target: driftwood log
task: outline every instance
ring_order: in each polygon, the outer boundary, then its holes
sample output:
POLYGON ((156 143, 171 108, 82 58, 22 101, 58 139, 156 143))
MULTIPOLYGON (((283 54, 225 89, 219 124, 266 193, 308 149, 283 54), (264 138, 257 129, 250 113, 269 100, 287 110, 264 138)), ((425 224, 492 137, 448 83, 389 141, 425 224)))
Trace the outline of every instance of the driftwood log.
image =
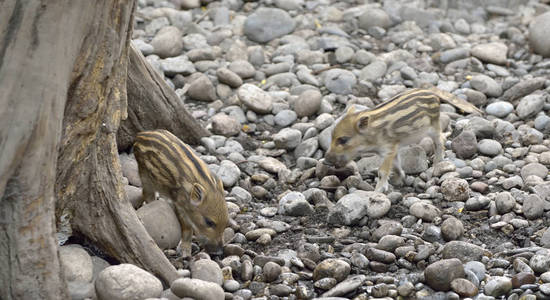
POLYGON ((0 299, 68 299, 68 294, 59 262, 54 217, 55 196, 54 191, 56 163, 67 92, 70 85, 73 67, 77 63, 83 37, 89 34, 89 29, 94 22, 95 13, 89 13, 112 1, 75 1, 71 0, 46 2, 37 0, 13 1, 0 1, 0 271, 0 299))
POLYGON ((199 144, 200 138, 211 134, 193 118, 185 108, 182 102, 176 94, 167 84, 164 80, 145 59, 139 51, 131 46, 129 54, 128 78, 127 82, 128 118, 122 121, 117 134, 117 144, 120 151, 128 149, 133 143, 134 138, 138 132, 146 130, 159 129, 165 129, 171 132, 185 142, 191 144, 199 144))
POLYGON ((95 20, 84 36, 80 54, 74 67, 70 85, 67 96, 57 168, 56 185, 58 229, 71 228, 74 234, 82 235, 111 256, 122 262, 135 264, 155 274, 167 283, 171 283, 176 277, 176 271, 146 231, 126 197, 123 186, 121 169, 117 150, 116 137, 121 118, 126 117, 127 99, 126 95, 127 81, 128 57, 135 2, 119 0, 99 4, 94 1, 95 20))
POLYGON ((121 262, 132 263, 152 272, 169 284, 177 277, 175 269, 147 233, 125 195, 118 155, 117 134, 122 119, 128 118, 121 130, 121 144, 128 146, 136 132, 146 129, 166 128, 189 143, 196 143, 208 133, 187 112, 175 94, 152 68, 146 64, 141 54, 130 47, 130 39, 136 2, 131 0, 70 0, 48 1, 31 0, 23 1, 0 1, 0 268, 0 299, 69 299, 59 258, 56 230, 83 236, 109 255, 121 262))

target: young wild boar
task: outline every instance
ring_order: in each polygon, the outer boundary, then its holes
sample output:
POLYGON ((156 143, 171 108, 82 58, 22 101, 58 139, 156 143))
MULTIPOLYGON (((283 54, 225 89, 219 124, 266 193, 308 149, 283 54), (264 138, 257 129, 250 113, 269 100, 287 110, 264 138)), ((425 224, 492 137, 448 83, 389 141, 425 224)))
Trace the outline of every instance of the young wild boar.
POLYGON ((471 104, 447 92, 434 88, 416 89, 403 92, 384 102, 372 109, 358 112, 352 107, 335 127, 332 133, 332 139, 330 147, 325 156, 325 162, 341 168, 363 152, 375 152, 384 158, 383 162, 378 171, 378 181, 375 190, 379 192, 385 192, 388 187, 388 179, 392 168, 400 180, 405 176, 401 166, 398 151, 399 147, 418 142, 421 138, 428 136, 433 140, 435 147, 434 163, 442 161, 444 154, 444 138, 441 131, 439 119, 440 113, 440 101, 443 100, 466 112, 482 114, 480 110, 471 104))
POLYGON ((184 256, 191 256, 191 242, 193 231, 201 244, 210 254, 221 254, 223 245, 222 236, 228 222, 228 214, 221 180, 209 170, 206 164, 193 153, 192 149, 167 130, 142 131, 137 135, 134 145, 134 152, 138 165, 143 190, 142 195, 145 201, 149 202, 155 200, 155 192, 166 198, 172 200, 182 229, 182 237, 181 248, 184 256))

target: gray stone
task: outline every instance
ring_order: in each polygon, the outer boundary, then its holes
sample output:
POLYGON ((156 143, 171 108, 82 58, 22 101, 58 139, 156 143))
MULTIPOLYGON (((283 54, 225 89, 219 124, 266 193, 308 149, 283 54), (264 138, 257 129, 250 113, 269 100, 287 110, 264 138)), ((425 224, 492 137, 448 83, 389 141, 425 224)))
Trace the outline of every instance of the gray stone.
POLYGON ((396 248, 400 247, 405 245, 405 239, 402 237, 394 235, 386 235, 381 238, 376 246, 376 248, 382 250, 390 252, 394 252, 396 248))
POLYGON ((319 130, 323 130, 328 127, 334 124, 335 121, 333 116, 330 114, 326 113, 322 113, 316 118, 314 122, 315 128, 319 130))
POLYGON ((410 206, 409 213, 414 216, 428 222, 432 222, 435 218, 439 216, 441 212, 438 208, 431 204, 425 202, 419 201, 410 206))
POLYGON ((542 94, 533 94, 525 96, 521 99, 516 108, 516 111, 519 117, 523 119, 531 118, 537 114, 543 109, 545 101, 545 96, 542 94))
POLYGON ((297 115, 295 111, 287 109, 284 109, 280 111, 275 115, 274 120, 276 125, 282 127, 286 127, 290 125, 296 121, 297 119, 297 115))
POLYGON ((279 206, 278 213, 282 215, 295 216, 304 216, 312 214, 314 212, 313 208, 307 201, 302 193, 298 192, 291 192, 283 196, 279 202, 279 206))
POLYGON ((335 52, 336 61, 339 63, 345 63, 353 59, 354 54, 354 50, 351 47, 345 46, 341 47, 339 47, 335 52))
MULTIPOLYGON (((487 120, 483 118, 475 116, 476 117, 471 118, 464 128, 463 130, 469 130, 473 131, 478 139, 488 138, 492 138, 495 134, 495 128, 490 121, 487 120)), ((512 127, 513 129, 513 124, 512 127)))
POLYGON ((493 42, 491 43, 481 44, 473 47, 471 51, 471 55, 479 59, 484 62, 489 63, 500 65, 505 65, 507 61, 507 54, 508 48, 505 44, 498 42, 493 42))
POLYGON ((514 110, 514 106, 511 103, 503 101, 497 101, 488 105, 485 110, 488 114, 501 118, 503 118, 507 116, 514 110))
POLYGON ((502 149, 502 146, 498 141, 490 139, 481 139, 483 140, 479 141, 477 146, 478 150, 481 154, 493 157, 501 153, 502 149))
POLYGON ((481 260, 482 256, 486 255, 488 253, 484 249, 479 246, 467 242, 461 241, 450 241, 444 245, 442 252, 442 258, 459 258, 462 262, 477 261, 481 260))
POLYGON ((433 166, 433 175, 438 177, 449 172, 453 172, 456 171, 456 167, 454 163, 450 161, 441 161, 433 166))
POLYGON ((550 227, 546 229, 542 236, 540 240, 540 246, 547 248, 550 248, 550 227))
POLYGON ((316 89, 309 89, 300 94, 300 95, 294 104, 294 110, 298 117, 311 116, 315 114, 319 109, 321 105, 322 94, 316 89))
POLYGON ((228 85, 233 88, 237 88, 243 84, 241 77, 232 71, 226 68, 221 68, 217 70, 216 74, 218 78, 219 82, 224 83, 228 85))
POLYGON ((475 284, 470 281, 466 279, 460 278, 455 278, 451 283, 451 289, 459 295, 459 296, 464 297, 472 297, 478 294, 478 288, 475 284))
POLYGON ((271 96, 263 90, 252 84, 244 84, 238 89, 237 93, 240 100, 250 109, 257 113, 264 114, 270 113, 272 109, 273 105, 273 100, 271 96))
POLYGON ((210 47, 206 38, 202 33, 186 33, 183 37, 184 50, 189 51, 195 49, 205 49, 210 47))
POLYGON ((522 208, 525 217, 530 220, 539 218, 543 215, 544 211, 544 202, 539 196, 535 194, 531 194, 524 200, 522 208))
POLYGON ((81 247, 77 245, 68 245, 59 247, 59 256, 64 276, 67 281, 91 282, 93 275, 93 267, 92 260, 89 254, 81 247))
POLYGON ((534 125, 537 130, 544 132, 550 132, 550 117, 546 115, 539 115, 539 116, 535 118, 534 125))
POLYGON ((295 129, 289 128, 285 128, 273 135, 272 138, 277 148, 288 149, 290 150, 295 148, 301 143, 302 135, 301 131, 295 129))
POLYGON ((498 297, 505 295, 512 289, 512 282, 510 278, 505 277, 495 276, 490 279, 485 286, 484 293, 489 296, 498 297))
POLYGON ((212 132, 215 134, 221 135, 229 137, 230 136, 234 136, 239 134, 241 126, 239 121, 234 118, 229 116, 224 113, 219 113, 215 115, 211 118, 212 126, 212 132))
POLYGON ((469 199, 470 191, 469 185, 467 181, 463 179, 457 178, 449 178, 444 181, 441 185, 441 191, 443 195, 445 200, 450 201, 465 201, 469 199))
POLYGON ((438 58, 437 58, 441 63, 446 64, 459 60, 464 59, 470 56, 470 50, 466 48, 454 48, 456 49, 452 49, 446 50, 441 52, 438 58))
POLYGON ((175 248, 178 244, 181 238, 181 227, 177 216, 169 203, 163 200, 157 200, 143 206, 137 210, 137 214, 150 236, 162 250, 175 248))
POLYGON ((459 259, 454 258, 452 259, 444 259, 431 264, 424 270, 425 283, 433 289, 439 291, 449 291, 451 288, 451 283, 454 279, 459 278, 464 278, 465 275, 464 270, 462 263, 459 259))
POLYGON ((97 279, 98 274, 106 268, 110 266, 110 265, 108 262, 101 258, 97 256, 92 256, 93 271, 93 275, 94 281, 96 277, 97 279))
POLYGON ((207 47, 209 48, 198 48, 190 50, 186 52, 186 55, 190 61, 194 62, 201 61, 209 60, 213 60, 217 57, 211 47, 207 47))
POLYGON ((134 39, 133 41, 132 39, 132 44, 145 56, 147 56, 151 54, 153 54, 154 50, 153 46, 139 39, 134 39))
POLYGON ((276 280, 282 272, 281 266, 278 264, 272 261, 268 262, 263 266, 263 270, 264 278, 266 282, 272 282, 276 280))
POLYGON ((228 69, 240 76, 242 79, 246 79, 250 78, 254 76, 256 72, 253 65, 247 61, 243 60, 235 60, 229 64, 228 69))
POLYGON ((95 288, 99 300, 119 300, 136 299, 159 298, 163 290, 161 281, 147 271, 130 264, 121 264, 108 267, 101 272, 95 282, 95 288))
POLYGON ((454 217, 448 217, 441 225, 441 234, 443 238, 447 241, 457 240, 458 239, 463 235, 464 231, 464 226, 460 220, 454 217))
POLYGON ((217 99, 215 87, 207 76, 203 74, 198 74, 194 80, 190 84, 187 94, 191 99, 208 102, 212 102, 217 99))
POLYGON ((452 49, 456 48, 456 44, 454 40, 449 34, 445 33, 436 33, 431 35, 430 36, 430 46, 435 49, 434 50, 438 51, 446 49, 452 49))
POLYGON ((542 164, 538 163, 529 163, 522 167, 521 172, 520 172, 523 179, 526 180, 528 176, 534 175, 543 179, 545 179, 548 174, 548 168, 542 164))
POLYGON ((188 298, 208 300, 220 300, 225 298, 224 292, 221 286, 215 283, 202 280, 198 279, 186 278, 178 278, 172 282, 170 289, 171 289, 172 293, 178 297, 183 298, 188 297, 188 298))
POLYGON ((232 196, 241 201, 245 203, 251 201, 252 199, 252 195, 245 189, 238 186, 236 186, 231 189, 230 196, 232 196))
POLYGON ((530 258, 529 265, 533 270, 534 272, 538 274, 542 273, 547 272, 550 270, 550 255, 546 254, 537 254, 530 258))
POLYGON ((550 12, 547 12, 534 18, 529 27, 529 32, 528 36, 531 49, 536 53, 545 57, 550 57, 550 38, 548 34, 548 28, 550 28, 550 12))
POLYGON ((218 177, 219 176, 223 183, 224 187, 229 188, 227 187, 232 187, 238 180, 240 176, 241 172, 237 165, 234 163, 228 160, 223 160, 220 164, 218 169, 216 173, 218 177))
POLYGON ((240 287, 240 283, 236 280, 230 279, 225 281, 224 280, 223 286, 224 290, 231 293, 236 292, 240 287))
POLYGON ((353 88, 356 84, 357 80, 355 76, 352 72, 342 69, 332 69, 324 72, 324 84, 327 89, 332 92, 338 94, 351 94, 353 88))
POLYGON ((401 234, 403 230, 403 226, 400 222, 394 221, 384 221, 372 234, 372 239, 375 241, 379 241, 383 236, 390 235, 401 235, 401 234))
POLYGON ((177 56, 175 57, 169 57, 165 59, 160 60, 160 65, 166 76, 172 77, 178 74, 185 76, 195 73, 196 71, 195 67, 192 62, 190 62, 186 56, 177 56))
POLYGON ((67 283, 68 292, 69 292, 70 299, 76 299, 74 300, 83 299, 97 299, 95 288, 94 284, 91 282, 69 281, 67 283))
POLYGON ((511 102, 515 100, 530 94, 539 89, 543 88, 546 80, 542 77, 534 78, 520 81, 505 91, 501 98, 502 101, 507 101, 511 102))
POLYGON ((505 179, 502 183, 502 187, 507 190, 509 190, 515 187, 522 189, 524 185, 524 183, 521 177, 516 175, 517 176, 512 176, 508 178, 505 179))
POLYGON ((192 263, 190 268, 191 274, 192 279, 198 279, 214 283, 220 286, 222 285, 224 280, 221 268, 217 263, 209 259, 201 259, 192 263))
POLYGON ((498 83, 492 78, 486 75, 479 74, 472 77, 470 81, 471 86, 476 90, 482 92, 486 95, 492 97, 499 97, 502 93, 502 88, 499 83, 498 83))
POLYGON ((128 179, 129 184, 137 187, 141 187, 141 180, 139 174, 137 161, 135 159, 133 155, 129 155, 123 152, 119 156, 122 171, 122 175, 128 179))
POLYGON ((296 24, 294 20, 286 11, 276 8, 269 8, 261 7, 255 11, 255 12, 248 16, 244 24, 243 31, 247 38, 258 43, 265 43, 294 31, 296 24))
POLYGON ((359 190, 346 195, 338 200, 338 201, 329 211, 327 222, 334 224, 350 225, 357 224, 361 219, 369 214, 370 211, 370 217, 377 218, 383 216, 388 212, 391 206, 390 200, 383 194, 375 192, 369 192, 359 190))
POLYGON ((418 174, 428 169, 428 163, 427 156, 425 150, 421 146, 417 145, 412 145, 399 149, 399 153, 401 162, 401 166, 403 170, 406 174, 418 174))
POLYGON ((288 11, 293 10, 301 10, 304 4, 304 0, 275 0, 274 3, 277 7, 288 11))
POLYGON ((375 60, 368 65, 363 68, 359 77, 359 80, 373 81, 382 80, 387 70, 387 66, 385 62, 381 60, 375 60))
POLYGON ((347 278, 351 270, 351 266, 346 262, 340 259, 335 259, 329 258, 319 263, 315 268, 313 272, 313 280, 317 281, 318 280, 324 278, 335 278, 338 282, 342 281, 347 278))
POLYGON ((497 194, 495 201, 496 207, 499 214, 504 214, 510 212, 515 207, 516 203, 516 201, 512 194, 508 192, 502 192, 497 194))
POLYGON ((190 9, 199 8, 200 6, 200 0, 180 0, 179 3, 182 9, 190 9))
POLYGON ((391 207, 391 202, 387 196, 381 193, 371 192, 366 192, 368 197, 366 202, 368 206, 367 213, 368 218, 378 218, 382 217, 388 213, 391 207))
POLYGON ((464 264, 464 270, 468 272, 472 272, 478 281, 479 282, 484 280, 486 275, 486 268, 484 264, 478 261, 469 261, 464 264))
POLYGON ((314 287, 315 287, 322 290, 329 290, 333 288, 338 282, 335 278, 329 277, 324 277, 326 278, 322 278, 314 282, 314 287))
POLYGON ((473 131, 469 130, 464 130, 452 140, 451 148, 459 158, 467 159, 473 157, 477 152, 477 140, 475 135, 473 131))
MULTIPOLYGON (((325 298, 330 297, 334 297, 343 296, 355 290, 361 286, 367 279, 365 275, 354 275, 347 278, 343 281, 339 283, 332 288, 328 291, 321 296, 325 298)), ((352 256, 353 258, 353 253, 352 256)))
POLYGON ((375 26, 387 29, 393 24, 388 14, 384 10, 380 9, 372 8, 368 8, 364 13, 360 15, 358 19, 360 28, 366 30, 370 28, 375 26))
POLYGON ((317 150, 319 146, 319 142, 317 137, 313 137, 303 141, 296 147, 294 151, 294 155, 296 158, 303 157, 312 157, 317 150))
POLYGON ((181 54, 183 50, 183 44, 182 33, 177 27, 171 26, 166 26, 159 30, 151 42, 154 49, 154 54, 155 54, 162 58, 171 57, 177 56, 181 54))
POLYGON ((250 161, 256 161, 261 168, 271 173, 277 174, 283 170, 286 170, 287 168, 284 163, 283 163, 275 158, 271 157, 260 157, 256 159, 251 156, 250 155, 249 160, 250 161))

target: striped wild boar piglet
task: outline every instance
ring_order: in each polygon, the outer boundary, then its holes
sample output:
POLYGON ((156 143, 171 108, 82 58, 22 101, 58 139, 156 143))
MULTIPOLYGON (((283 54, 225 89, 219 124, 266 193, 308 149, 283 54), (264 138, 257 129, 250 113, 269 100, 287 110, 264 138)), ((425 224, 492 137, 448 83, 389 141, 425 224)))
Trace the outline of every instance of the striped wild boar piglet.
POLYGON ((142 183, 142 195, 146 203, 155 200, 156 191, 163 197, 171 200, 181 225, 182 233, 181 249, 184 257, 190 256, 192 235, 194 233, 198 240, 208 253, 219 255, 223 250, 223 233, 228 223, 228 214, 222 182, 194 152, 191 148, 167 130, 141 131, 136 137, 133 150, 138 164, 139 172, 142 183))
POLYGON ((367 152, 374 152, 383 157, 383 162, 378 171, 378 180, 375 191, 384 193, 388 188, 388 180, 392 168, 398 177, 402 179, 405 175, 402 169, 398 151, 399 147, 415 143, 427 136, 432 139, 435 146, 434 164, 444 159, 444 139, 440 125, 440 104, 442 100, 466 112, 479 114, 483 113, 477 107, 450 93, 431 87, 433 88, 414 89, 403 92, 371 109, 362 111, 356 111, 355 107, 351 107, 335 127, 332 133, 331 145, 325 156, 325 163, 338 167, 342 167, 362 153, 367 152))

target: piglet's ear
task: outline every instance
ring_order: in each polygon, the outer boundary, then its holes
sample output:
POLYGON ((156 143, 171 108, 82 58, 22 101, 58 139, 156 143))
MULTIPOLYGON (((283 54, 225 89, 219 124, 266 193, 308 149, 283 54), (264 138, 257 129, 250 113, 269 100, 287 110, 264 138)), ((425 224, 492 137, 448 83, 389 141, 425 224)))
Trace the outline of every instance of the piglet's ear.
POLYGON ((361 133, 365 131, 367 129, 369 122, 369 117, 367 116, 362 116, 357 119, 356 127, 357 131, 361 133))
POLYGON ((189 200, 190 198, 190 203, 195 206, 199 206, 204 201, 205 195, 205 191, 202 185, 195 183, 193 185, 191 190, 189 200))
POLYGON ((352 105, 348 108, 347 113, 348 114, 352 114, 356 112, 356 108, 355 105, 352 105))

